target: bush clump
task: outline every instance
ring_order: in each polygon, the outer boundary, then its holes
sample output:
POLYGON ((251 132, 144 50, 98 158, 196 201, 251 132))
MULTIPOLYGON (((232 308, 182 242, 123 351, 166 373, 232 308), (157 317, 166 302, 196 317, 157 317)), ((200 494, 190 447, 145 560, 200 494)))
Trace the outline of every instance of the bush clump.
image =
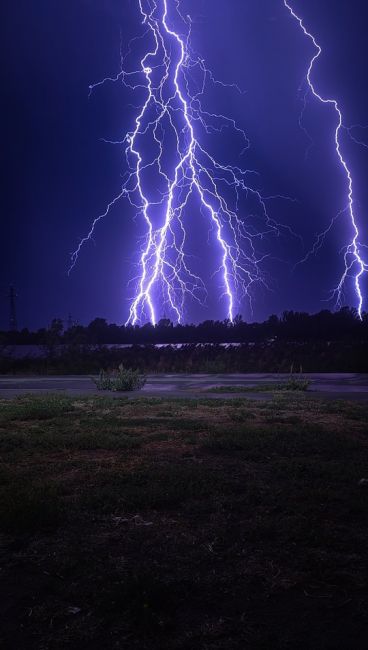
POLYGON ((307 379, 303 377, 298 378, 291 376, 285 384, 280 384, 279 390, 294 391, 306 391, 308 388, 311 382, 307 379))
POLYGON ((146 377, 140 374, 138 370, 133 370, 130 368, 124 368, 123 364, 120 364, 117 370, 107 371, 101 370, 98 378, 93 378, 93 380, 99 390, 124 391, 129 391, 141 389, 146 382, 146 377))

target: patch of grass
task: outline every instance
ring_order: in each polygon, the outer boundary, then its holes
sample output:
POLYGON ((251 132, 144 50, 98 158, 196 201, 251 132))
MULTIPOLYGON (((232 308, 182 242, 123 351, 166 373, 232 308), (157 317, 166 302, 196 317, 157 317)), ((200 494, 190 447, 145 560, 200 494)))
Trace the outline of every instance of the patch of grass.
POLYGON ((119 512, 124 513, 151 510, 158 510, 178 508, 186 501, 205 497, 211 489, 211 478, 203 469, 176 465, 160 464, 159 466, 153 467, 140 468, 133 473, 123 472, 116 474, 109 472, 100 472, 87 492, 82 495, 82 508, 106 513, 113 512, 119 512))
POLYGON ((156 417, 160 417, 167 418, 172 417, 174 414, 172 410, 161 410, 163 411, 158 411, 156 415, 158 416, 156 417))
POLYGON ((122 425, 115 427, 102 422, 92 421, 88 423, 71 424, 66 427, 56 421, 50 428, 45 428, 42 424, 36 427, 7 432, 0 436, 0 450, 4 452, 36 451, 43 450, 47 451, 60 450, 115 449, 131 449, 139 447, 143 435, 135 432, 131 433, 124 431, 122 425))
POLYGON ((208 424, 204 421, 188 418, 179 417, 174 419, 167 421, 167 427, 171 428, 175 431, 198 431, 207 429, 208 424))
POLYGON ((128 435, 117 431, 115 432, 106 430, 105 432, 101 431, 93 433, 86 431, 80 433, 74 436, 70 436, 66 439, 60 441, 59 448, 66 448, 70 450, 129 450, 140 448, 142 441, 141 436, 135 435, 128 435))
POLYGON ((50 393, 38 396, 31 394, 20 397, 17 397, 13 400, 3 402, 0 412, 0 425, 9 421, 18 420, 26 421, 33 420, 47 420, 71 412, 74 408, 72 398, 57 394, 50 393))
POLYGON ((229 417, 231 421, 236 422, 246 422, 250 420, 256 419, 256 414, 252 411, 251 410, 239 409, 233 410, 231 409, 229 413, 229 417))
POLYGON ((332 432, 317 424, 304 424, 295 429, 281 425, 270 428, 263 426, 249 425, 229 429, 217 428, 202 439, 203 448, 218 452, 240 452, 247 457, 253 460, 265 461, 265 459, 272 459, 277 456, 290 458, 308 456, 314 458, 323 457, 332 458, 337 457, 341 459, 348 453, 352 453, 360 449, 360 442, 341 433, 332 432))
POLYGON ((120 428, 123 430, 127 427, 131 429, 136 427, 142 429, 152 430, 165 428, 165 429, 173 431, 196 431, 205 430, 208 424, 204 421, 188 417, 184 417, 180 414, 173 418, 173 412, 166 416, 159 415, 159 413, 149 417, 131 417, 119 421, 120 428))
POLYGON ((170 439, 170 433, 168 432, 162 432, 158 431, 157 433, 152 433, 148 435, 150 436, 146 438, 146 441, 153 442, 155 442, 166 441, 170 439))
POLYGON ((368 422, 368 407, 367 403, 351 402, 346 400, 336 401, 329 400, 324 406, 324 411, 330 415, 337 416, 346 417, 352 420, 360 421, 364 421, 368 422))
POLYGON ((56 528, 61 522, 64 514, 64 508, 58 492, 54 485, 50 483, 42 484, 29 484, 13 482, 0 490, 0 528, 2 531, 15 533, 26 533, 56 528))
POLYGON ((287 381, 267 384, 259 384, 254 386, 244 385, 237 385, 239 386, 230 385, 218 386, 206 389, 206 392, 217 393, 253 393, 293 391, 306 391, 310 384, 310 380, 291 378, 287 381))
POLYGON ((104 617, 120 616, 123 612, 140 634, 144 634, 149 638, 162 636, 162 630, 175 624, 175 612, 178 606, 180 607, 183 596, 189 597, 189 585, 181 584, 174 580, 167 580, 163 581, 161 576, 156 572, 154 567, 146 567, 140 568, 136 567, 133 571, 128 570, 123 580, 118 573, 112 574, 109 581, 101 581, 102 599, 100 595, 97 601, 98 613, 104 617))

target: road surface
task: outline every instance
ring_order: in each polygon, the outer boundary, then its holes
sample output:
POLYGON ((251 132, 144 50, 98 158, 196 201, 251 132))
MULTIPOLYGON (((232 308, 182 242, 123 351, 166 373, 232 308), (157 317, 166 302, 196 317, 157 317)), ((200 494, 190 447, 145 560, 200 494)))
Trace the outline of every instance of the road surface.
MULTIPOLYGON (((208 397, 217 398, 246 396, 251 399, 261 399, 270 398, 273 393, 262 392, 262 384, 278 383, 289 378, 288 374, 253 374, 170 374, 148 375, 146 384, 142 390, 125 393, 107 393, 116 397, 127 396, 187 397, 191 398, 208 397), (219 386, 255 386, 259 388, 259 392, 243 393, 212 393, 206 391, 219 386)), ((0 376, 0 398, 9 398, 30 393, 40 394, 52 392, 63 393, 74 396, 101 394, 96 388, 90 377, 86 376, 52 376, 22 377, 0 376)), ((311 381, 308 391, 309 396, 338 399, 368 400, 368 374, 328 373, 307 373, 302 376, 311 381)))

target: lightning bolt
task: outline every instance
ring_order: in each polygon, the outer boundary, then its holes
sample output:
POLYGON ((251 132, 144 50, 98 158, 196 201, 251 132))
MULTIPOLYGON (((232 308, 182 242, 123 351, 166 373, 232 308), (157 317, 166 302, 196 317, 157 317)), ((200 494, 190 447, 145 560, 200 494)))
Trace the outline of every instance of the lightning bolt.
POLYGON ((337 217, 346 212, 348 213, 352 231, 352 237, 350 241, 344 248, 344 270, 337 286, 333 292, 337 300, 337 305, 341 305, 342 296, 347 279, 352 276, 354 283, 357 300, 357 307, 358 315, 362 320, 363 298, 361 286, 362 275, 368 271, 368 265, 362 257, 361 248, 365 246, 359 242, 359 229, 355 209, 353 176, 350 168, 342 151, 341 136, 345 129, 342 111, 336 99, 323 97, 317 90, 312 80, 313 70, 322 53, 322 49, 313 34, 308 31, 303 20, 294 10, 288 0, 283 0, 285 8, 289 11, 293 19, 296 20, 305 36, 311 41, 315 49, 315 53, 310 61, 306 76, 306 80, 311 93, 320 103, 333 107, 337 120, 334 139, 335 148, 338 160, 346 177, 347 189, 347 201, 346 206, 331 222, 328 228, 318 236, 311 252, 307 254, 305 260, 312 254, 319 250, 325 237, 332 227, 337 217))
POLYGON ((186 297, 205 303, 207 292, 204 281, 191 267, 191 257, 186 250, 189 231, 198 215, 206 217, 218 260, 215 276, 220 278, 220 297, 226 300, 226 316, 232 323, 239 298, 247 297, 251 305, 253 284, 258 283, 268 286, 260 267, 267 254, 257 252, 255 244, 270 235, 293 234, 289 227, 278 224, 268 214, 267 204, 269 200, 289 197, 263 197, 257 189, 249 185, 248 176, 254 177, 254 171, 221 162, 207 147, 212 136, 232 132, 241 140, 241 154, 250 147, 246 134, 230 116, 209 112, 202 104, 208 84, 241 91, 236 84, 226 84, 216 79, 201 57, 193 52, 190 41, 192 24, 189 16, 183 16, 180 10, 180 0, 138 0, 143 33, 131 41, 126 57, 121 52, 121 69, 115 77, 108 77, 90 87, 90 94, 99 86, 109 82, 122 82, 125 87, 144 96, 131 130, 117 144, 124 145, 128 170, 120 192, 108 205, 105 211, 93 221, 90 229, 71 256, 70 272, 74 267, 83 247, 93 237, 96 226, 122 198, 127 198, 142 218, 146 231, 139 258, 135 294, 130 306, 127 324, 135 324, 148 319, 153 325, 157 322, 159 310, 167 307, 175 321, 182 322, 186 297), (126 70, 126 61, 134 43, 139 40, 147 45, 138 69, 126 70), (239 216, 240 204, 244 200, 253 205, 245 215, 239 216), (173 28, 173 19, 183 25, 186 37, 173 28))

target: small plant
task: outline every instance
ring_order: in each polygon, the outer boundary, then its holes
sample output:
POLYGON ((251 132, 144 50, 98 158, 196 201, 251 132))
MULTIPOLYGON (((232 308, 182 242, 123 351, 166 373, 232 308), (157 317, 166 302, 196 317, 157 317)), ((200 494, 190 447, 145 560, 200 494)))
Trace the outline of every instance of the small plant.
POLYGON ((99 390, 124 391, 129 391, 141 389, 146 382, 146 376, 140 375, 138 370, 133 370, 129 368, 124 368, 123 364, 120 364, 117 370, 115 370, 108 372, 101 370, 98 378, 91 378, 94 382, 99 390))
POLYGON ((294 366, 292 363, 290 370, 290 376, 288 380, 285 385, 284 390, 295 391, 306 391, 311 383, 310 380, 306 379, 303 374, 303 369, 301 364, 299 368, 299 373, 297 376, 294 372, 294 366))
POLYGON ((310 384, 310 380, 303 377, 295 377, 291 376, 288 381, 281 385, 283 387, 279 390, 294 391, 306 391, 310 384))

